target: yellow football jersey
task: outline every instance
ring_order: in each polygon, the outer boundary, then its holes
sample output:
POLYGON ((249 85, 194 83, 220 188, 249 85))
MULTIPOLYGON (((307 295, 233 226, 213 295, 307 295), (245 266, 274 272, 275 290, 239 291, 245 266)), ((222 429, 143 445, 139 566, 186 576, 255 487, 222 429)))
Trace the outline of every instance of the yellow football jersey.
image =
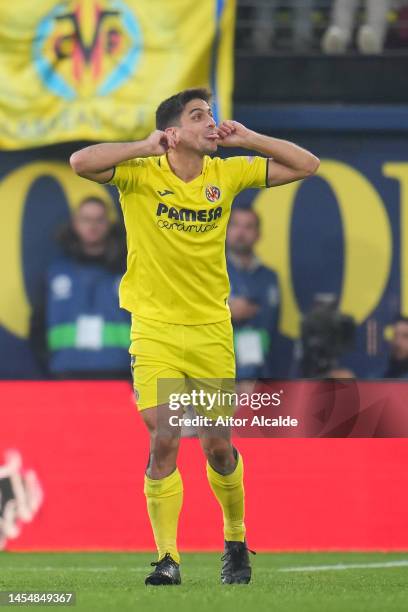
POLYGON ((225 258, 225 241, 227 225, 234 196, 246 188, 267 186, 267 159, 260 157, 231 157, 227 159, 204 157, 202 173, 192 181, 186 183, 171 171, 166 155, 154 157, 136 158, 118 165, 111 181, 119 190, 127 236, 127 270, 120 284, 120 305, 137 316, 175 324, 196 325, 219 322, 231 317, 227 301, 230 291, 225 258))

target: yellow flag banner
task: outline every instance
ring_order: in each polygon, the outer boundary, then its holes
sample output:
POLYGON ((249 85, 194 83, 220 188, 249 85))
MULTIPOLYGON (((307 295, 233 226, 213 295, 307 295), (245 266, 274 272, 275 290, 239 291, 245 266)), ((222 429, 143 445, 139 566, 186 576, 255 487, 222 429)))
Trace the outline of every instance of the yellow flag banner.
POLYGON ((236 0, 75 0, 18 0, 18 3, 2 2, 0 6, 0 148, 5 149, 20 149, 76 140, 131 140, 143 138, 154 126, 154 110, 163 99, 185 88, 203 86, 209 87, 214 93, 214 111, 217 119, 230 118, 233 75, 233 38, 236 0))

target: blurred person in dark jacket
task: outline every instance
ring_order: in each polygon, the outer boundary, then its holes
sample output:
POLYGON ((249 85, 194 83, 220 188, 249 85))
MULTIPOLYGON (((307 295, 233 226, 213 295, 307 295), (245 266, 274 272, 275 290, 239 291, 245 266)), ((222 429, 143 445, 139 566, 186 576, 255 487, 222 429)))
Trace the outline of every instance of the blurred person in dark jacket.
POLYGON ((408 317, 399 315, 396 319, 393 325, 393 334, 390 345, 390 354, 387 368, 383 375, 384 378, 393 378, 408 379, 408 317))
POLYGON ((255 211, 250 208, 235 208, 232 213, 227 233, 227 265, 231 289, 229 303, 233 322, 237 373, 237 380, 248 380, 273 377, 271 353, 277 332, 279 313, 279 285, 277 275, 262 263, 255 254, 254 247, 260 236, 260 220, 255 211))
POLYGON ((31 341, 34 352, 46 374, 59 379, 129 378, 129 345, 130 319, 127 312, 118 307, 118 291, 120 280, 125 268, 126 254, 125 234, 121 227, 110 222, 106 203, 98 197, 88 197, 82 201, 72 217, 70 223, 60 229, 56 238, 63 254, 51 264, 46 275, 42 303, 32 312, 31 341))

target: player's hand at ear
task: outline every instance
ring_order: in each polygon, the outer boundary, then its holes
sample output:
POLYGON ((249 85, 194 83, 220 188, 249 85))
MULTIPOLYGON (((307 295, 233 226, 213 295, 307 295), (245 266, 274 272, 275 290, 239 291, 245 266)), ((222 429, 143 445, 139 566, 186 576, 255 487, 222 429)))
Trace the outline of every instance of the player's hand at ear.
POLYGON ((250 132, 244 125, 236 121, 230 120, 225 120, 218 126, 217 130, 219 137, 218 145, 229 147, 227 146, 234 147, 245 146, 247 139, 249 138, 250 132))
POLYGON ((165 132, 160 130, 155 130, 150 134, 146 140, 149 155, 162 155, 167 152, 169 148, 173 148, 177 145, 178 140, 176 135, 169 132, 165 132))

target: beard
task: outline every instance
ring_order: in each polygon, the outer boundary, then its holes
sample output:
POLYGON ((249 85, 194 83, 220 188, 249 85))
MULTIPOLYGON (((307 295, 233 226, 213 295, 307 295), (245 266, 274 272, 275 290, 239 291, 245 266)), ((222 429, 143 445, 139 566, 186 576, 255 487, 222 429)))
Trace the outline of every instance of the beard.
POLYGON ((250 245, 243 243, 239 243, 239 242, 235 244, 230 246, 229 248, 231 252, 237 255, 245 255, 247 256, 253 253, 253 249, 252 245, 250 245))

